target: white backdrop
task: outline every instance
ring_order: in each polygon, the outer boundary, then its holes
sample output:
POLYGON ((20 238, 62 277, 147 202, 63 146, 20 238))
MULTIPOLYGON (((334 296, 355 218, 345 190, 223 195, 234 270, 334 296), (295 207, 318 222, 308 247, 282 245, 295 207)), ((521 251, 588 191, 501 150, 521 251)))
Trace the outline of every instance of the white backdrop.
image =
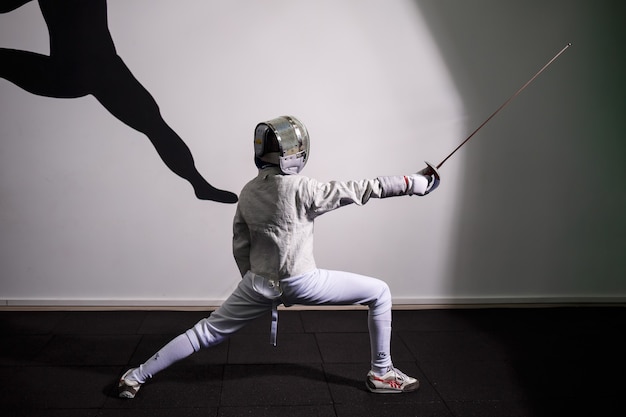
MULTIPOLYGON (((442 169, 442 186, 430 196, 373 201, 364 207, 347 207, 320 218, 316 224, 316 255, 319 267, 349 270, 386 279, 398 304, 539 301, 620 301, 626 294, 624 249, 624 147, 617 141, 619 120, 610 120, 588 104, 590 93, 597 99, 607 92, 590 88, 594 72, 586 63, 596 52, 591 35, 615 43, 609 35, 595 34, 589 26, 606 27, 614 11, 610 7, 597 9, 592 18, 582 2, 563 2, 547 7, 538 2, 479 1, 461 9, 454 1, 428 2, 402 0, 234 1, 108 0, 109 28, 119 56, 158 103, 164 119, 190 147, 200 172, 215 186, 236 192, 257 172, 252 161, 252 133, 256 123, 283 114, 294 114, 306 124, 312 136, 311 158, 303 174, 323 180, 352 179, 415 172, 428 160, 436 164, 569 40, 575 46, 442 169), (585 173, 592 150, 597 157, 612 158, 611 171, 601 164, 585 173), (589 138, 600 118, 605 117, 604 136, 589 138)), ((146 137, 117 120, 92 97, 57 99, 32 95, 0 77, 0 299, 6 305, 216 305, 228 295, 240 279, 230 252, 231 222, 236 206, 197 200, 189 184, 167 169, 146 137)), ((32 2, 0 17, 0 47, 49 54, 48 33, 37 4, 32 2)), ((600 64, 616 81, 620 74, 613 62, 600 64)))

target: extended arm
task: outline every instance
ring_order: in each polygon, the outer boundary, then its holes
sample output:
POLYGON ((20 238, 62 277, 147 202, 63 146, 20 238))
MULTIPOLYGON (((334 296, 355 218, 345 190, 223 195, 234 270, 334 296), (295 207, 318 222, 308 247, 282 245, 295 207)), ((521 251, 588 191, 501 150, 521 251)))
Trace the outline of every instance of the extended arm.
POLYGON ((408 195, 425 195, 431 192, 438 186, 440 179, 437 169, 427 162, 427 167, 414 174, 394 176, 382 176, 375 179, 355 181, 333 181, 325 183, 310 182, 309 195, 310 200, 309 210, 314 217, 343 206, 351 204, 363 205, 371 198, 383 198, 408 195))

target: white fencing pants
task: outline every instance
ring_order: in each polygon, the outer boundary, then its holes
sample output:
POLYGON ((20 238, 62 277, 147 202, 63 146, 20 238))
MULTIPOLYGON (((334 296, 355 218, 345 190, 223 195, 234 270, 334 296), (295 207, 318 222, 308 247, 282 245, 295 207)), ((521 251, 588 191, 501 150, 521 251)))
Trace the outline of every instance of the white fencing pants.
MULTIPOLYGON (((382 280, 347 272, 317 269, 309 273, 299 276, 282 279, 279 284, 282 295, 279 301, 287 305, 365 305, 369 307, 368 319, 371 353, 371 370, 380 374, 385 372, 392 364, 390 349, 391 333, 391 314, 392 301, 388 285, 382 280)), ((277 304, 277 299, 263 294, 259 289, 259 276, 249 272, 243 278, 238 286, 223 304, 208 317, 201 320, 184 334, 188 337, 189 344, 180 336, 173 340, 134 372, 134 379, 142 383, 162 369, 200 349, 217 345, 255 319, 270 312, 277 304)))

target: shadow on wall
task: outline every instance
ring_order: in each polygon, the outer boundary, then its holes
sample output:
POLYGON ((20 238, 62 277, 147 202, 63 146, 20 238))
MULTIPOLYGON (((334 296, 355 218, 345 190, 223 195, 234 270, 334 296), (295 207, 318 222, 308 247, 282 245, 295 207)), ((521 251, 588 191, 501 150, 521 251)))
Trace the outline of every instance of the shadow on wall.
MULTIPOLYGON (((459 1, 451 0, 426 1, 416 0, 450 69, 467 111, 467 131, 471 132, 568 42, 574 45, 513 102, 473 138, 447 165, 462 163, 458 216, 453 234, 446 292, 477 300, 584 302, 622 300, 626 299, 626 262, 622 254, 626 245, 626 143, 622 129, 626 88, 624 63, 620 56, 626 35, 623 23, 626 3, 615 0, 594 3, 568 0, 503 2, 496 0, 459 1)), ((563 329, 560 309, 503 310, 494 321, 493 314, 485 314, 487 320, 472 321, 472 317, 483 315, 479 309, 461 312, 488 343, 503 348, 505 358, 481 358, 469 367, 482 371, 471 376, 481 378, 481 385, 500 384, 500 379, 519 384, 519 392, 505 393, 493 406, 521 405, 534 415, 563 415, 576 404, 572 412, 595 414, 605 405, 560 392, 561 380, 609 381, 606 371, 613 363, 595 363, 578 367, 573 377, 571 363, 585 357, 610 358, 604 350, 613 346, 618 338, 619 319, 603 328, 593 321, 594 310, 577 308, 569 319, 572 327, 563 329), (530 362, 528 352, 537 352, 538 361, 530 362), (574 341, 591 340, 589 344, 574 341)), ((606 395, 607 386, 602 386, 589 399, 606 395)), ((484 354, 488 346, 478 345, 476 351, 484 354)), ((478 394, 471 399, 479 404, 478 394)))
MULTIPOLYGON (((191 184, 198 199, 234 204, 238 200, 234 193, 217 189, 207 182, 197 170, 190 150, 180 137, 171 129, 161 116, 158 105, 152 96, 139 82, 117 54, 108 28, 106 0, 39 0, 39 5, 48 27, 50 39, 50 57, 27 51, 0 48, 0 76, 33 94, 55 98, 76 98, 91 94, 113 115, 125 124, 147 136, 168 168, 191 184)), ((0 13, 7 13, 32 0, 0 0, 0 13)))
POLYGON ((459 212, 452 240, 448 277, 449 293, 470 299, 565 301, 623 300, 626 295, 626 262, 622 256, 626 238, 626 187, 626 143, 623 139, 623 123, 625 83, 623 75, 626 69, 619 53, 626 37, 622 17, 626 12, 626 4, 617 0, 595 3, 565 0, 504 2, 485 0, 466 2, 447 0, 433 2, 416 0, 447 64, 465 104, 468 134, 519 88, 568 42, 574 44, 503 111, 480 131, 447 165, 462 163, 463 168, 459 212))

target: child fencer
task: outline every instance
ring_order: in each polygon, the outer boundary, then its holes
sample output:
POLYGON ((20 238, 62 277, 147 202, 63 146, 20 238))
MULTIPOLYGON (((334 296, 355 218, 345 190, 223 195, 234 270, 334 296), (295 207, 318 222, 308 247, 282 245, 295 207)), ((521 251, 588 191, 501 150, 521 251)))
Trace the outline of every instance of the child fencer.
POLYGON ((364 205, 369 199, 408 195, 426 195, 438 186, 440 179, 437 169, 430 165, 416 173, 403 176, 386 176, 367 180, 322 182, 300 175, 309 157, 309 135, 305 126, 293 116, 283 116, 257 124, 254 134, 254 153, 259 175, 243 186, 233 223, 233 253, 242 278, 236 289, 218 309, 172 340, 144 363, 125 372, 119 381, 119 397, 134 398, 141 386, 162 370, 195 352, 218 344, 256 318, 272 312, 271 342, 276 345, 277 305, 368 305, 368 324, 371 348, 371 368, 366 377, 366 388, 375 393, 400 393, 418 390, 418 380, 405 374, 393 366, 390 348, 392 312, 392 301, 388 285, 382 280, 347 272, 318 269, 313 256, 313 225, 316 217, 349 204, 364 205))

